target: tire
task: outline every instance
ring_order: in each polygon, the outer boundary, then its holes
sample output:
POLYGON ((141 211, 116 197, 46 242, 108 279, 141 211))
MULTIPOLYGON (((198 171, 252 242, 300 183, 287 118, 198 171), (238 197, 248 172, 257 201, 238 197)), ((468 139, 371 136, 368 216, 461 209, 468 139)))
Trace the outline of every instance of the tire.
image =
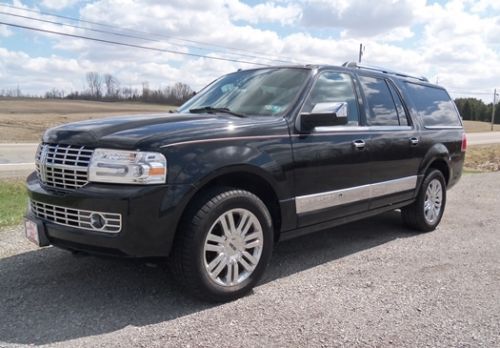
POLYGON ((446 204, 446 186, 444 177, 440 170, 433 169, 428 172, 421 185, 416 201, 410 205, 402 208, 401 212, 403 221, 405 225, 414 230, 422 232, 427 232, 432 231, 437 227, 441 220, 446 204))
POLYGON ((229 301, 240 297, 251 291, 263 274, 271 256, 273 245, 273 229, 271 216, 265 204, 255 195, 247 191, 228 188, 219 188, 199 197, 187 212, 178 230, 172 254, 172 264, 174 273, 179 282, 185 289, 204 301, 219 302, 229 301))

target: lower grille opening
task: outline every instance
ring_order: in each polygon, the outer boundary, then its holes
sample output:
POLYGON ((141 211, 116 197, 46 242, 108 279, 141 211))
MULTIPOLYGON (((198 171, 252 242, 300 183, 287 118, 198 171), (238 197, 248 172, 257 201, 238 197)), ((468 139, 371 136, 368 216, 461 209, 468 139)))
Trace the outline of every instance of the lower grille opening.
POLYGON ((122 226, 122 221, 121 214, 76 209, 48 204, 32 200, 30 202, 30 208, 34 215, 41 219, 49 221, 60 225, 99 232, 114 233, 120 233, 122 226))

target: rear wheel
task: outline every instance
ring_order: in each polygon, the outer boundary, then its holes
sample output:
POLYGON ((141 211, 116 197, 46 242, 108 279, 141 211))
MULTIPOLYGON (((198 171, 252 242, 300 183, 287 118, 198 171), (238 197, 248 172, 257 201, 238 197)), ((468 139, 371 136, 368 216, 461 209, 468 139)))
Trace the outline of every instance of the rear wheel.
POLYGON ((272 221, 268 210, 264 203, 256 196, 248 191, 231 189, 219 189, 201 197, 188 213, 178 232, 178 237, 174 246, 173 255, 174 269, 185 288, 200 298, 215 301, 228 301, 239 297, 250 291, 261 277, 271 256, 273 239, 272 221))
POLYGON ((433 169, 426 176, 420 188, 416 201, 407 207, 402 208, 402 214, 403 222, 409 227, 418 231, 425 232, 434 230, 440 222, 443 214, 446 202, 446 188, 444 176, 441 171, 433 169))

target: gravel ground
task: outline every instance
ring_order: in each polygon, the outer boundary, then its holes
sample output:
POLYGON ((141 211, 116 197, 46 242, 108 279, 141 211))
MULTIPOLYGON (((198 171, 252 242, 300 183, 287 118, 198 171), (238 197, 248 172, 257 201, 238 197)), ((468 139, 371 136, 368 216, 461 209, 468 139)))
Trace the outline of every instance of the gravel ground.
POLYGON ((139 261, 78 257, 54 248, 36 249, 22 238, 21 226, 0 230, 0 346, 32 344, 68 347, 108 346, 129 347, 317 347, 328 346, 423 347, 500 347, 500 213, 500 173, 467 175, 450 191, 447 210, 440 226, 435 232, 419 235, 413 234, 401 226, 398 213, 394 212, 279 244, 264 279, 251 295, 231 303, 220 305, 205 304, 185 296, 175 285, 164 265, 147 264, 139 261))

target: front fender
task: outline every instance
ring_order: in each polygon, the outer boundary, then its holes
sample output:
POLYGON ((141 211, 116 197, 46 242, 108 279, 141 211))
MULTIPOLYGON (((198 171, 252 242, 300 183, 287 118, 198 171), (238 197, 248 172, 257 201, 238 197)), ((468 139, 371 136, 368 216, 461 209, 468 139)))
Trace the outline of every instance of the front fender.
POLYGON ((276 138, 252 144, 252 143, 243 144, 234 142, 224 144, 218 143, 209 143, 187 149, 175 149, 168 154, 169 167, 168 180, 169 184, 189 184, 200 187, 217 177, 229 173, 244 172, 257 175, 264 179, 274 188, 279 199, 286 199, 292 195, 290 182, 292 178, 291 171, 292 158, 290 141, 286 138, 276 138))

